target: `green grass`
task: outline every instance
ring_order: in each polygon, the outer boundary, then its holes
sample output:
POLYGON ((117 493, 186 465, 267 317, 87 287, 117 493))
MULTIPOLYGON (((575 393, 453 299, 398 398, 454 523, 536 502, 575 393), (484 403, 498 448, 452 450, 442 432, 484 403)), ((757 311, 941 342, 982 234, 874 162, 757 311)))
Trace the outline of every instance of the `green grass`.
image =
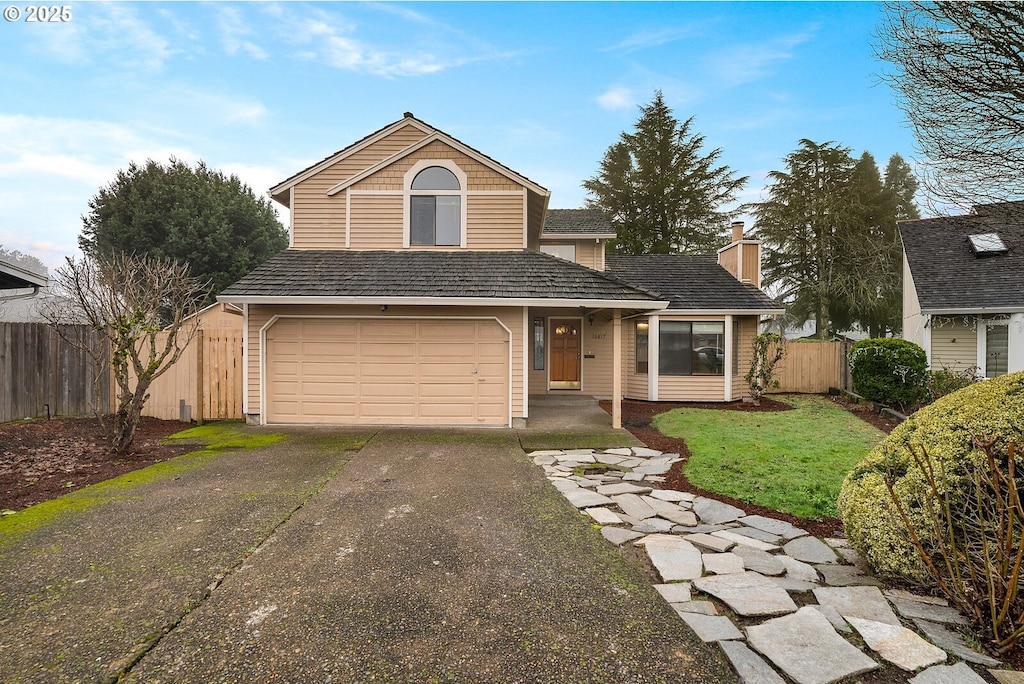
POLYGON ((837 516, 836 499, 844 477, 885 435, 880 431, 824 398, 811 395, 787 395, 772 397, 795 407, 793 411, 771 412, 749 412, 707 409, 676 409, 655 417, 651 424, 664 434, 684 439, 692 455, 683 470, 689 480, 698 487, 808 519, 837 516))

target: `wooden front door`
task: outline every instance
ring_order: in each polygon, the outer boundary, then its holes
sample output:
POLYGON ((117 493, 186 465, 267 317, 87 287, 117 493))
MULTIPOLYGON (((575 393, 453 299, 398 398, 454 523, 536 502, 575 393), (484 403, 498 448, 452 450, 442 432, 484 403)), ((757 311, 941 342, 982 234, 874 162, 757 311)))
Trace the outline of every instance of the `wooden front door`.
POLYGON ((550 389, 578 389, 582 386, 580 382, 581 346, 581 323, 579 319, 552 319, 550 333, 550 389))

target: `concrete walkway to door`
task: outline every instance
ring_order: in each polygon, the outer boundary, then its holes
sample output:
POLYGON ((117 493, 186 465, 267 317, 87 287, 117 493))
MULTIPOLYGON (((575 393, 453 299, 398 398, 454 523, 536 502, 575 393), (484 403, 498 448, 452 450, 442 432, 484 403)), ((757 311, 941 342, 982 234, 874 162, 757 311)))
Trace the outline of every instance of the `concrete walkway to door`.
POLYGON ((298 430, 284 443, 256 450, 228 452, 162 478, 145 477, 85 509, 70 509, 35 529, 0 540, 0 669, 6 682, 128 681, 149 683, 272 682, 725 682, 735 679, 718 650, 700 642, 648 583, 547 481, 519 447, 522 434, 512 430, 435 431, 380 430, 358 451, 344 449, 354 441, 350 432, 298 430))

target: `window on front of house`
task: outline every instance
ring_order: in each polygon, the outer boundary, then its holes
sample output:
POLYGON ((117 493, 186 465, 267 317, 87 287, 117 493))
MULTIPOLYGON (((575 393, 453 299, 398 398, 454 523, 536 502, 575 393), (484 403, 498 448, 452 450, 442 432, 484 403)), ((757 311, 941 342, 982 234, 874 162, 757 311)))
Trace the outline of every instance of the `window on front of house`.
POLYGON ((724 371, 724 322, 715 322, 662 321, 659 328, 659 375, 722 375, 724 371))
POLYGON ((410 245, 457 246, 461 244, 461 188, 458 178, 448 169, 438 166, 430 166, 419 172, 411 182, 410 211, 410 245))
POLYGON ((540 251, 547 254, 570 261, 576 262, 576 244, 540 244, 540 251))

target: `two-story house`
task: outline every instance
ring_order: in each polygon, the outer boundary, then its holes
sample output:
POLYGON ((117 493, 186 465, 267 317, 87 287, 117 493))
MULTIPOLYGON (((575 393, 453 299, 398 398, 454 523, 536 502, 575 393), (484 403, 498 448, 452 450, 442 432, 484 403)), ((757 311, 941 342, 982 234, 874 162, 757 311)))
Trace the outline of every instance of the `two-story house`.
POLYGON ((540 185, 409 114, 271 188, 271 197, 291 211, 291 246, 224 291, 218 300, 240 306, 244 315, 244 411, 250 421, 266 424, 362 424, 520 426, 528 421, 530 395, 571 391, 613 399, 613 424, 618 424, 619 399, 733 401, 744 396, 743 376, 760 315, 782 312, 760 289, 759 242, 742 239, 742 225, 734 229, 734 242, 714 256, 605 256, 605 244, 615 233, 599 211, 548 209, 550 192, 540 185))

